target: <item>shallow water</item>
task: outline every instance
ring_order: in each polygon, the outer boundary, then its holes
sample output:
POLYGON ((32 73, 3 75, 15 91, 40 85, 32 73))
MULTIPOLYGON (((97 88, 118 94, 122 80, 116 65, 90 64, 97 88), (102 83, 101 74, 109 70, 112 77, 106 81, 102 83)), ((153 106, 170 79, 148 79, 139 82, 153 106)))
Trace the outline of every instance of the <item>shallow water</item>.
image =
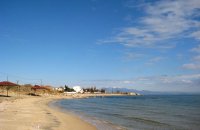
POLYGON ((96 126, 100 130, 113 130, 117 129, 140 130, 161 130, 159 129, 166 130, 200 130, 200 95, 165 95, 161 96, 155 95, 157 96, 137 96, 105 97, 101 97, 82 99, 73 99, 61 100, 55 103, 55 105, 59 105, 62 108, 71 111, 80 116, 80 117, 96 126))

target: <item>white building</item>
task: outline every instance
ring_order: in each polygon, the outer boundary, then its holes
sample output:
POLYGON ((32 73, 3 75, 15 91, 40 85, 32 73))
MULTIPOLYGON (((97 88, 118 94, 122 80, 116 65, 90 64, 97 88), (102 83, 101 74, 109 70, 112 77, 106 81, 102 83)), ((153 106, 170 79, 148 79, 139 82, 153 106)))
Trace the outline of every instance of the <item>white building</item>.
POLYGON ((84 92, 82 88, 79 86, 74 86, 73 89, 74 89, 76 93, 83 93, 84 92))
POLYGON ((52 89, 60 92, 63 92, 64 90, 64 88, 63 87, 59 87, 58 88, 54 88, 52 89))

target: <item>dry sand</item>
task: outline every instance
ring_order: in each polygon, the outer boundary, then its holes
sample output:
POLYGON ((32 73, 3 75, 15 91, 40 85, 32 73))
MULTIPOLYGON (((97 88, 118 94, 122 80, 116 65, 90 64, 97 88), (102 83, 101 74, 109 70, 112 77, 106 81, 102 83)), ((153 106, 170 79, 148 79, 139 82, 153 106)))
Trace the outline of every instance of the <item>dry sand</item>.
MULTIPOLYGON (((60 97, 56 96, 51 97, 49 96, 43 97, 21 96, 21 98, 19 99, 14 99, 6 101, 1 101, 0 106, 0 130, 96 130, 96 128, 90 124, 73 115, 69 113, 64 113, 62 112, 57 109, 50 108, 48 105, 49 102, 52 101, 56 99, 60 99, 63 97, 59 96, 60 97)), ((66 99, 70 96, 65 96, 66 99)))

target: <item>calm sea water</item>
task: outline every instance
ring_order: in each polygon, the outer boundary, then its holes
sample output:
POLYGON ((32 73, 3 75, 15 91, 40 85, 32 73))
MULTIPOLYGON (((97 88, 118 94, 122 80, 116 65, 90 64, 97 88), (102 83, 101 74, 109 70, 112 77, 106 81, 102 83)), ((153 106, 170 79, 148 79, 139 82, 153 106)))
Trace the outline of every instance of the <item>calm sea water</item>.
POLYGON ((55 103, 55 105, 58 105, 62 108, 75 113, 85 120, 91 123, 96 126, 100 130, 112 130, 117 129, 140 130, 200 130, 200 95, 171 95, 167 96, 167 95, 160 96, 156 95, 157 96, 132 96, 110 97, 100 97, 83 99, 79 99, 61 100, 55 103))

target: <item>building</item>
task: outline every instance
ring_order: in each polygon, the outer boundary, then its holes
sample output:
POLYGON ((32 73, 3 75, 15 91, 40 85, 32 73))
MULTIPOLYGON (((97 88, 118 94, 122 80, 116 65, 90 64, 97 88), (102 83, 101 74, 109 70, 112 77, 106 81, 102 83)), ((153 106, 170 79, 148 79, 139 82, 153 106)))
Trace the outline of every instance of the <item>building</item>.
POLYGON ((55 88, 53 89, 59 92, 63 92, 64 90, 64 88, 62 87, 57 87, 59 88, 55 88))
POLYGON ((73 89, 74 89, 76 93, 83 93, 84 92, 82 88, 79 86, 74 86, 73 89))

